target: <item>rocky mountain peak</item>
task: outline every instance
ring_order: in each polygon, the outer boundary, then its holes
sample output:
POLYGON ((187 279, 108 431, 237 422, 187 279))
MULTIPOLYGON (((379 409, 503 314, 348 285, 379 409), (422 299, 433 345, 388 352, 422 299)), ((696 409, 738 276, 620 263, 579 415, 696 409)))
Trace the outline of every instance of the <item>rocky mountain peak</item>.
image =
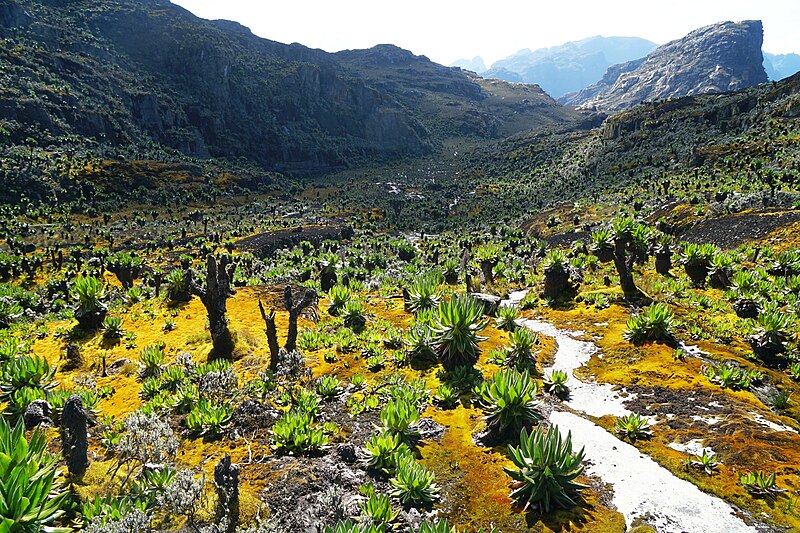
POLYGON ((740 89, 767 81, 761 48, 763 37, 762 21, 723 22, 697 29, 681 39, 670 42, 657 48, 643 59, 613 66, 609 68, 602 80, 576 93, 563 97, 560 101, 565 104, 583 107, 595 107, 605 110, 616 110, 635 105, 644 101, 697 94, 716 93, 740 89))

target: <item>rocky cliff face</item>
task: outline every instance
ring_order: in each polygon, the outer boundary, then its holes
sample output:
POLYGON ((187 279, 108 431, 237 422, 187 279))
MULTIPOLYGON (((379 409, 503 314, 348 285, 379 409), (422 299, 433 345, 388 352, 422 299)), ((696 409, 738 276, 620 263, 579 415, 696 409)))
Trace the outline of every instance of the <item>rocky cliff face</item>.
MULTIPOLYGON (((471 114, 492 115, 484 103, 491 95, 468 73, 438 65, 392 46, 337 55, 296 45, 286 45, 254 36, 247 28, 231 21, 205 21, 166 0, 0 0, 0 38, 6 40, 0 51, 0 118, 4 126, 0 142, 23 145, 30 138, 42 147, 80 143, 123 148, 152 154, 163 147, 198 157, 246 158, 274 170, 323 171, 368 159, 421 155, 468 122, 471 114)), ((528 122, 520 123, 511 103, 506 105, 516 127, 533 128, 542 110, 527 114, 528 122)), ((506 129, 485 127, 479 121, 464 134, 489 135, 506 129)), ((562 109, 551 100, 548 109, 562 109)), ((553 111, 570 117, 571 110, 553 111)))
POLYGON ((723 92, 744 88, 767 81, 761 49, 763 38, 763 29, 760 21, 744 21, 720 23, 695 30, 682 39, 670 42, 656 49, 643 59, 612 66, 599 82, 575 94, 567 95, 559 100, 564 104, 585 107, 596 107, 603 110, 619 110, 645 101, 690 95, 723 92))
POLYGON ((496 78, 514 82, 537 83, 551 96, 558 98, 568 93, 578 91, 593 83, 612 65, 643 57, 658 46, 648 40, 632 37, 606 37, 596 36, 578 41, 569 42, 562 45, 534 50, 525 49, 492 64, 491 68, 480 75, 487 78, 496 78))

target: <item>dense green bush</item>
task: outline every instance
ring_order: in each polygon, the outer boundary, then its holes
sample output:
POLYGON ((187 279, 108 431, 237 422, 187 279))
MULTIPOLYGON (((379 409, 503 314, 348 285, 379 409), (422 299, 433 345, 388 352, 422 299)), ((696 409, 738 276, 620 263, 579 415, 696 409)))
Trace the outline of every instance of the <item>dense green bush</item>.
POLYGON ((584 455, 583 449, 573 454, 571 432, 564 438, 556 425, 546 430, 540 426, 528 435, 525 429, 520 430, 520 446, 508 445, 509 455, 516 468, 504 468, 505 472, 514 480, 515 484, 510 496, 520 506, 525 510, 533 509, 548 512, 556 508, 569 508, 576 505, 576 497, 586 486, 574 481, 583 471, 582 463, 584 455))
POLYGON ((433 335, 438 357, 443 366, 447 371, 459 366, 473 366, 477 361, 480 353, 479 342, 485 339, 478 335, 488 324, 488 320, 483 319, 483 307, 475 299, 468 295, 453 295, 447 300, 440 303, 433 328, 433 335))

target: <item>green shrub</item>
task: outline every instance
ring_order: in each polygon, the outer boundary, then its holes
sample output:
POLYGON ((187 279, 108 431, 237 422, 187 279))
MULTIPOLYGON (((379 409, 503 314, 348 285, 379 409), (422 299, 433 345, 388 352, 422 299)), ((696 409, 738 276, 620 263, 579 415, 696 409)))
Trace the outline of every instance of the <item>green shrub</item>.
POLYGON ((387 431, 383 431, 375 434, 365 443, 365 449, 367 457, 367 464, 369 467, 389 473, 393 473, 397 464, 398 458, 402 456, 411 454, 410 448, 401 440, 399 435, 395 433, 387 431))
POLYGON ((763 378, 763 374, 755 369, 745 370, 732 361, 726 361, 720 364, 705 366, 702 369, 702 373, 712 381, 718 384, 723 388, 729 388, 733 390, 745 390, 749 389, 752 383, 758 381, 763 378))
POLYGON ((569 392, 566 383, 568 379, 568 374, 562 370, 553 370, 549 375, 545 376, 543 383, 543 387, 545 391, 558 396, 564 396, 569 392))
POLYGON ((161 371, 162 366, 164 362, 165 356, 164 348, 162 344, 153 344, 142 349, 139 359, 140 360, 141 372, 143 376, 153 376, 158 375, 161 371))
POLYGON ((381 424, 385 430, 392 434, 397 435, 402 441, 407 443, 418 437, 419 433, 414 429, 414 425, 419 421, 419 413, 414 404, 404 399, 390 400, 382 409, 380 415, 381 424))
POLYGON ((301 455, 319 451, 327 446, 328 438, 322 429, 313 427, 313 420, 311 414, 291 410, 275 423, 272 428, 273 438, 273 449, 280 453, 288 453, 296 455, 301 455))
POLYGON ((327 375, 321 377, 317 380, 316 389, 319 396, 326 400, 330 400, 338 396, 341 391, 341 384, 337 377, 333 375, 327 375))
POLYGON ((340 312, 344 307, 352 298, 352 293, 349 288, 340 284, 332 286, 328 293, 331 303, 328 309, 329 314, 333 316, 338 316, 340 312))
POLYGON ((644 342, 661 340, 665 341, 669 341, 673 339, 672 330, 674 326, 674 317, 670 308, 662 303, 653 303, 644 313, 629 318, 626 324, 626 329, 623 333, 623 337, 627 340, 635 344, 639 344, 644 342))
POLYGON ((449 408, 453 407, 457 404, 460 397, 459 391, 446 383, 441 383, 434 395, 434 400, 441 406, 445 408, 449 408))
POLYGON ((388 494, 372 494, 365 502, 360 505, 361 510, 364 516, 368 519, 371 524, 378 526, 388 524, 394 521, 398 514, 393 508, 388 494))
POLYGON ((195 405, 189 414, 186 420, 187 428, 192 432, 199 435, 213 437, 219 436, 229 426, 234 410, 232 405, 226 402, 214 403, 209 401, 204 398, 200 398, 195 405))
POLYGON ((0 418, 0 504, 0 531, 17 532, 24 533, 48 530, 52 533, 69 533, 72 529, 51 527, 52 523, 64 513, 68 493, 56 487, 54 483, 58 458, 47 452, 47 443, 44 433, 37 430, 32 433, 30 440, 26 440, 24 424, 19 423, 12 430, 4 418, 0 418))
POLYGON ((360 300, 350 299, 345 305, 341 315, 345 326, 358 333, 362 331, 366 325, 365 306, 360 300))
POLYGON ((528 372, 520 372, 514 369, 507 369, 495 373, 492 378, 475 387, 475 391, 482 403, 486 412, 484 417, 490 429, 502 435, 511 433, 515 434, 523 427, 541 420, 542 416, 536 409, 539 403, 534 400, 538 392, 538 385, 530 376, 528 372))
POLYGON ((2 363, 2 382, 0 382, 0 401, 8 401, 15 392, 24 388, 38 389, 48 391, 54 388, 58 383, 52 381, 57 369, 50 366, 46 359, 36 356, 20 355, 2 363))
POLYGON ((123 337, 125 332, 122 326, 123 321, 121 317, 114 316, 110 316, 105 318, 102 324, 103 334, 106 339, 119 339, 123 337))
POLYGON ((479 342, 486 339, 478 335, 488 324, 488 320, 483 319, 483 306, 469 295, 462 295, 452 295, 449 300, 440 303, 433 328, 433 337, 439 359, 445 369, 450 370, 459 366, 474 366, 480 354, 479 342))
POLYGON ((400 457, 396 466, 395 476, 389 480, 393 488, 391 494, 399 499, 405 505, 411 504, 413 505, 426 504, 438 499, 439 489, 434 482, 435 478, 434 473, 429 471, 415 460, 413 456, 409 455, 400 457))
POLYGON ((367 464, 369 467, 389 473, 394 472, 399 457, 411 454, 411 450, 406 443, 401 440, 399 435, 390 431, 382 431, 373 435, 369 439, 364 445, 367 456, 367 464))
POLYGON ((525 327, 520 327, 511 332, 510 337, 511 345, 506 356, 505 364, 520 371, 526 370, 531 372, 535 372, 536 362, 535 356, 533 352, 533 348, 539 345, 539 337, 537 333, 525 327))
POLYGON ((525 510, 533 509, 548 512, 555 508, 569 508, 576 505, 575 497, 585 486, 574 481, 583 471, 582 463, 584 454, 583 449, 574 454, 572 450, 571 431, 564 439, 557 426, 551 426, 546 432, 540 425, 529 435, 524 428, 520 431, 520 446, 508 445, 509 455, 516 468, 504 468, 505 472, 515 481, 515 487, 509 496, 525 510))
POLYGON ((429 325, 418 323, 410 327, 406 333, 406 337, 405 342, 407 346, 407 353, 412 360, 435 360, 436 357, 434 335, 433 330, 429 325))
POLYGON ((653 434, 649 429, 649 421, 637 413, 631 413, 617 418, 615 424, 615 432, 633 441, 639 439, 648 438, 653 434))
POLYGON ((739 484, 743 486, 751 495, 758 496, 773 496, 787 490, 779 488, 776 483, 776 475, 774 472, 768 475, 761 471, 744 473, 739 473, 739 484))
POLYGON ((500 306, 497 311, 497 317, 495 321, 495 327, 501 330, 508 331, 514 331, 517 327, 516 321, 519 317, 519 309, 515 306, 500 306))
POLYGON ((409 311, 416 313, 421 310, 430 309, 435 309, 439 304, 441 299, 438 291, 439 285, 443 282, 442 275, 439 271, 435 270, 418 277, 411 283, 407 290, 407 294, 406 305, 409 311))

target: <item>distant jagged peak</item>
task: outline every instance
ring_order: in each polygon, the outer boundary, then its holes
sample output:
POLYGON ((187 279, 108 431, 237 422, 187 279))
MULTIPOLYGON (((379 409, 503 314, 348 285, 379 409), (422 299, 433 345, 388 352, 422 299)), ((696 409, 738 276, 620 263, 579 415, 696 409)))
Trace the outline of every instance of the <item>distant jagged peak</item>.
POLYGON ((611 66, 600 81, 576 93, 568 95, 558 100, 564 104, 582 107, 594 107, 604 110, 618 110, 644 101, 706 93, 717 93, 740 89, 767 81, 761 48, 763 40, 763 26, 760 20, 748 20, 739 22, 723 22, 696 29, 684 37, 662 45, 650 53, 642 60, 611 66))

